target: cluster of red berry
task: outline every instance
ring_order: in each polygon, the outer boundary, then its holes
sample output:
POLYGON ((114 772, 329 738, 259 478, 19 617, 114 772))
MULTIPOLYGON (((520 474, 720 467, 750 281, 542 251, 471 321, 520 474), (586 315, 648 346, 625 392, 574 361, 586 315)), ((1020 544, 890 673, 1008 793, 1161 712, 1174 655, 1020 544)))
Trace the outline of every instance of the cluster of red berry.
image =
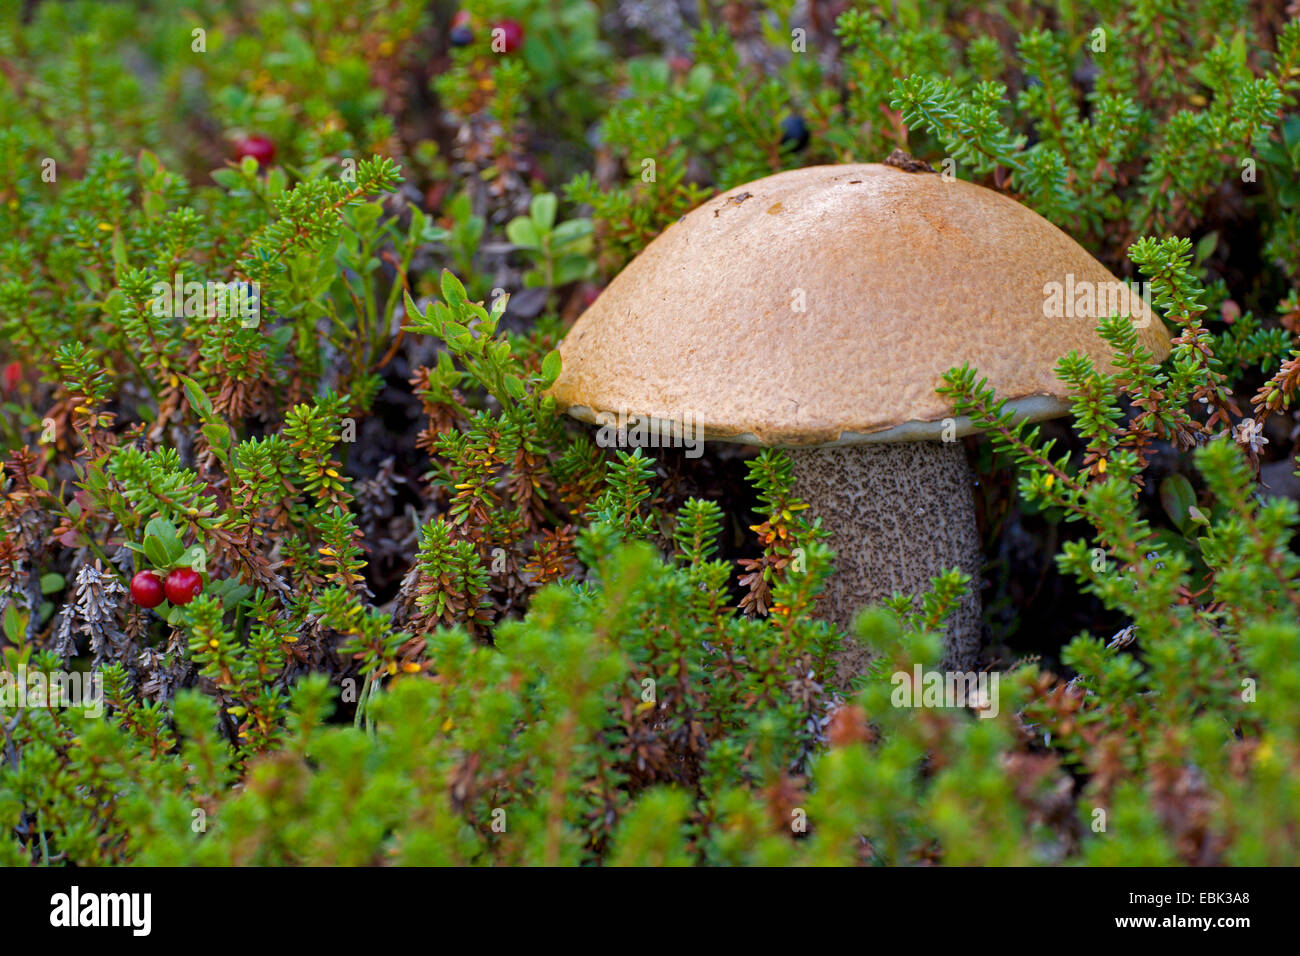
POLYGON ((130 583, 131 600, 137 605, 146 608, 155 608, 165 600, 176 606, 188 604, 202 592, 203 586, 201 576, 190 568, 180 567, 172 570, 162 580, 154 570, 141 571, 134 575, 130 583))

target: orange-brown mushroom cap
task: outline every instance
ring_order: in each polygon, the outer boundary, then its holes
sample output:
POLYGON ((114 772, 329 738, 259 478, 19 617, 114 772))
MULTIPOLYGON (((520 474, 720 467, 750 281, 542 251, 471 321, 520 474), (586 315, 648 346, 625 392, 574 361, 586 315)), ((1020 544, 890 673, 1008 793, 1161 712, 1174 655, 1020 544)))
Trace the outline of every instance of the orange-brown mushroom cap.
MULTIPOLYGON (((1065 413, 1067 389, 1054 373, 1057 361, 1074 349, 1089 356, 1101 371, 1112 371, 1109 347, 1094 329, 1112 311, 1133 316, 1140 342, 1160 361, 1169 353, 1169 334, 1143 302, 1064 232, 1026 207, 996 192, 967 182, 875 164, 811 167, 779 173, 713 197, 664 231, 618 275, 575 324, 560 348, 564 366, 551 391, 560 406, 584 421, 621 413, 702 425, 705 437, 769 445, 798 446, 937 438, 954 411, 950 401, 934 392, 946 370, 970 363, 1022 418, 1039 419, 1065 413)), ((958 418, 958 434, 969 430, 969 423, 958 418)))

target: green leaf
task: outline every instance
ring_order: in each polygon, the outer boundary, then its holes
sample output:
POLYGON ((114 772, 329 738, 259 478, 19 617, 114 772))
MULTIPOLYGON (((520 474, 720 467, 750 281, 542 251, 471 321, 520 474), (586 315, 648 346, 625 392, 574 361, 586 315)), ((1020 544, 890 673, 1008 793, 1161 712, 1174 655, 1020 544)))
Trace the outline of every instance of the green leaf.
POLYGON ((282 167, 275 167, 267 174, 266 185, 266 195, 273 198, 284 192, 288 182, 287 174, 282 167))
POLYGON ((449 270, 444 270, 441 277, 441 289, 444 301, 450 306, 455 307, 463 306, 468 300, 465 288, 459 279, 449 270))
POLYGON ((244 180, 240 173, 234 169, 222 168, 212 171, 211 178, 219 185, 228 190, 234 190, 243 186, 244 180))
POLYGON ((145 213, 147 218, 151 220, 160 218, 165 213, 167 206, 166 201, 162 195, 158 193, 149 192, 144 195, 142 199, 142 208, 145 213))
POLYGON ((549 192, 540 194, 534 197, 530 206, 530 216, 542 234, 549 233, 554 226, 558 204, 555 194, 549 192))
POLYGON ((253 594, 253 588, 233 578, 214 579, 206 589, 206 593, 219 599, 223 605, 233 606, 253 594))
POLYGON ((548 387, 556 381, 562 369, 562 359, 559 350, 553 350, 545 356, 542 365, 542 378, 544 387, 548 387))
POLYGON ((187 376, 177 376, 183 384, 190 405, 198 411, 201 418, 207 419, 213 416, 213 405, 199 384, 187 376))
POLYGON ((202 431, 213 449, 225 450, 229 448, 231 440, 229 427, 225 423, 215 422, 203 426, 202 431))
POLYGON ((3 619, 3 629, 6 637, 10 643, 17 644, 23 643, 27 619, 26 615, 21 614, 15 604, 11 603, 6 608, 3 619))
POLYGON ((527 395, 526 387, 522 379, 512 374, 506 374, 503 379, 507 391, 510 396, 516 400, 523 400, 527 395))
POLYGON ((153 566, 160 569, 165 569, 171 564, 168 550, 161 540, 157 536, 146 534, 143 544, 145 555, 153 566))
POLYGON ((527 249, 540 249, 542 242, 542 238, 533 220, 527 217, 517 217, 508 223, 506 229, 507 238, 515 245, 527 249))
POLYGON ((1218 231, 1211 231, 1204 236, 1196 243, 1194 264, 1198 266, 1214 252, 1218 244, 1219 236, 1218 231))
POLYGON ((409 225, 407 236, 408 242, 413 244, 423 240, 428 223, 428 218, 426 214, 417 207, 412 207, 411 218, 409 225))
POLYGON ((1232 61, 1238 68, 1243 68, 1247 66, 1247 54, 1246 37, 1244 32, 1239 30, 1234 36, 1229 48, 1232 61))
POLYGON ((1189 531, 1194 523, 1190 510, 1196 504, 1196 496, 1190 481, 1182 475, 1174 474, 1165 478, 1160 484, 1159 495, 1164 510, 1176 526, 1185 533, 1189 531))
POLYGON ((184 545, 176 528, 164 518, 155 517, 145 525, 144 549, 148 557, 158 566, 169 566, 184 553, 184 545), (151 540, 156 543, 153 546, 155 550, 151 550, 151 540))
POLYGON ((157 157, 153 153, 148 150, 141 150, 138 159, 138 168, 142 179, 147 180, 152 178, 159 169, 159 163, 157 157))
POLYGON ((536 37, 530 35, 525 41, 523 48, 523 54, 530 74, 537 77, 555 77, 560 72, 560 68, 557 64, 555 56, 549 48, 536 37))
POLYGON ((591 219, 570 219, 555 228, 552 235, 553 241, 557 247, 580 241, 592 235, 594 229, 591 219))
POLYGON ((115 229, 111 243, 112 255, 115 265, 119 271, 130 268, 130 263, 123 234, 120 229, 115 229))
POLYGON ((66 581, 62 574, 55 573, 48 573, 41 576, 40 581, 40 585, 42 594, 47 595, 59 592, 65 587, 66 581))
POLYGON ((350 208, 348 214, 358 232, 365 234, 370 232, 382 214, 382 204, 378 202, 374 202, 350 208))
POLYGON ((404 290, 404 303, 406 314, 409 319, 424 320, 425 314, 420 311, 415 301, 407 290, 404 290))
POLYGON ((585 277, 591 273, 595 264, 582 255, 570 255, 562 258, 557 264, 553 279, 555 286, 561 286, 585 277))

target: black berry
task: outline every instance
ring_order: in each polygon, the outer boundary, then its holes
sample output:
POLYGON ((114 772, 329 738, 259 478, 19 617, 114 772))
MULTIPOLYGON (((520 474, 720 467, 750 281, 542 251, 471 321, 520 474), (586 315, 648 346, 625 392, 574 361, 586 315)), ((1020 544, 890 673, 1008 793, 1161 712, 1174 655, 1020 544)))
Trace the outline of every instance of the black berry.
POLYGON ((803 150, 808 144, 810 140, 810 132, 804 119, 797 114, 792 114, 781 121, 781 129, 782 133, 781 148, 796 152, 803 150))

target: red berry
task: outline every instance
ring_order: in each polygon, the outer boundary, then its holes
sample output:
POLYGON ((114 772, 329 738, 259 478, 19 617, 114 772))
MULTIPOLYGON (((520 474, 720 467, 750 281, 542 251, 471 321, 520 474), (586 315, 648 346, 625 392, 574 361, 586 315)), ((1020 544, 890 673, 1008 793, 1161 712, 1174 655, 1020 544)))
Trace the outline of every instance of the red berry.
POLYGON ((503 19, 494 25, 492 32, 492 49, 496 52, 513 53, 519 48, 523 41, 524 32, 522 26, 516 21, 512 19, 503 19))
POLYGON ((16 389, 22 380, 23 374, 23 368, 20 362, 12 362, 4 366, 2 376, 4 392, 10 392, 16 389))
POLYGON ((450 22, 450 27, 469 26, 472 18, 471 12, 462 9, 454 13, 450 22))
POLYGON ((245 157, 251 157, 255 159, 260 167, 268 167, 274 158, 276 152, 274 143, 267 137, 255 134, 241 139, 236 145, 237 158, 241 160, 245 157))
POLYGON ((155 572, 148 570, 137 572, 132 578, 130 584, 130 592, 132 600, 136 605, 145 608, 155 608, 164 601, 164 585, 155 572))
POLYGON ((189 603, 202 592, 202 580, 199 574, 188 568, 176 568, 168 574, 164 583, 164 588, 167 600, 174 605, 184 605, 189 603))

